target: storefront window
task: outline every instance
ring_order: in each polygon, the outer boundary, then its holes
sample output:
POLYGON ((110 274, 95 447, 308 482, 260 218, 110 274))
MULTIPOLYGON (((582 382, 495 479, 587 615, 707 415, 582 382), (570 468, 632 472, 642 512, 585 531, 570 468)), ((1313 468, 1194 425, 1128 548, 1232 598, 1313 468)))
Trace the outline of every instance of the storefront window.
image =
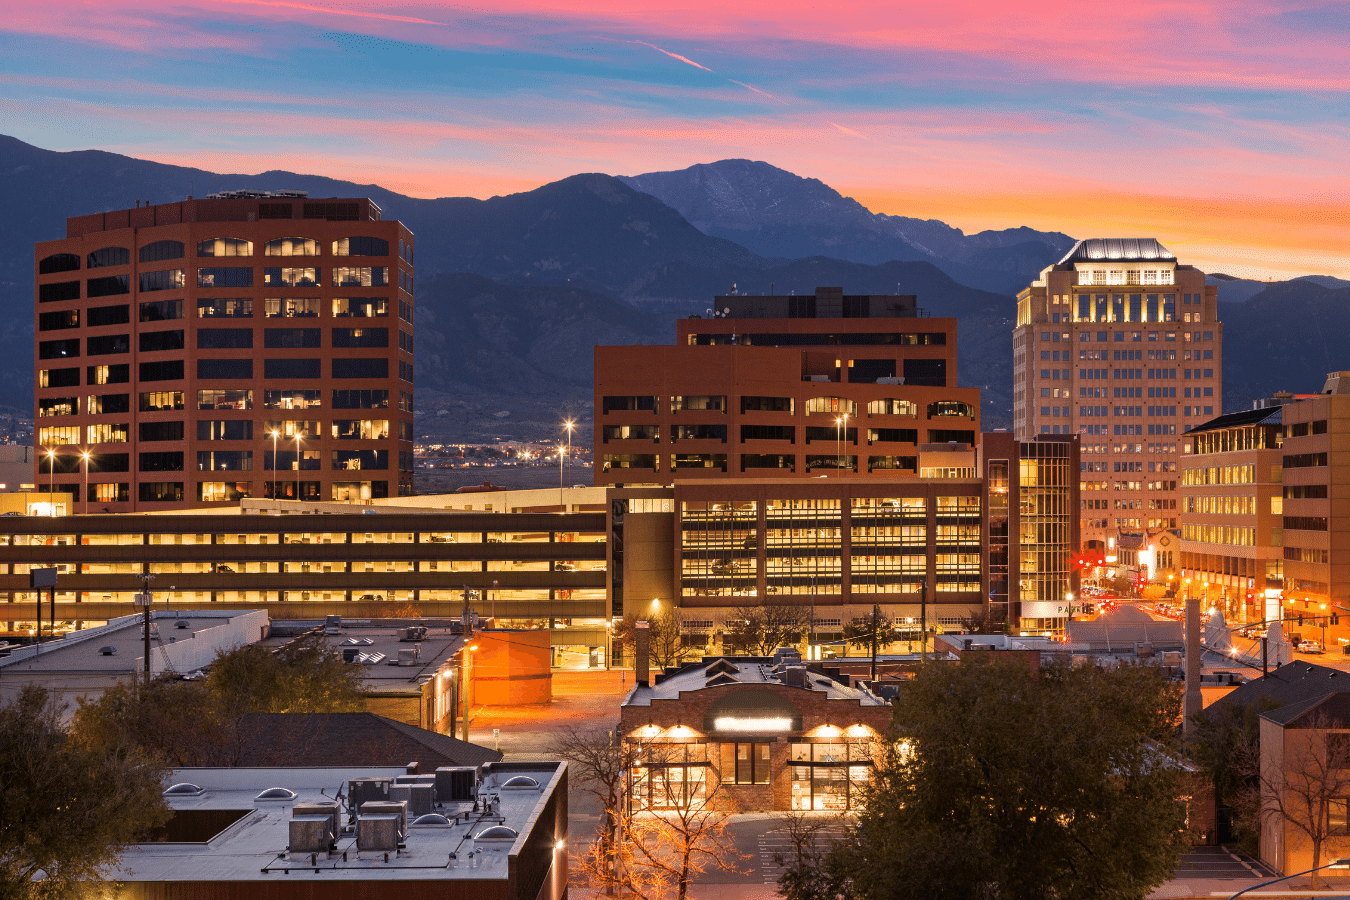
POLYGON ((866 744, 837 743, 794 743, 791 747, 791 808, 795 810, 842 810, 854 808, 861 800, 860 791, 870 778, 871 764, 870 753, 866 744))

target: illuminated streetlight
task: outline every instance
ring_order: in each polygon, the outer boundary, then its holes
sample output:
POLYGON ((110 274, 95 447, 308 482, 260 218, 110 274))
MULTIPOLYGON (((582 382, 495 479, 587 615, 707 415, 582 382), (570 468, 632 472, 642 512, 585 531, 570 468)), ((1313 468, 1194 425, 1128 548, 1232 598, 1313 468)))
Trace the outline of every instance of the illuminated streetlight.
POLYGON ((47 454, 49 466, 49 515, 53 518, 55 514, 54 491, 54 467, 55 453, 54 449, 48 449, 47 454))
POLYGON ((89 451, 85 450, 81 454, 84 466, 84 511, 86 515, 88 511, 88 484, 89 464, 91 455, 89 451))
POLYGON ((274 442, 273 461, 273 476, 272 489, 274 501, 279 500, 277 475, 279 466, 277 446, 280 433, 278 429, 274 429, 270 432, 274 442))
POLYGON ((299 487, 300 481, 301 457, 301 430, 297 421, 295 438, 296 446, 296 461, 295 465, 296 469, 295 487, 296 491, 296 500, 300 501, 300 492, 299 487))
POLYGON ((567 450, 568 468, 567 475, 568 481, 571 482, 572 476, 571 472, 572 450, 572 435, 575 424, 575 420, 569 418, 564 421, 564 426, 567 432, 568 445, 567 450))

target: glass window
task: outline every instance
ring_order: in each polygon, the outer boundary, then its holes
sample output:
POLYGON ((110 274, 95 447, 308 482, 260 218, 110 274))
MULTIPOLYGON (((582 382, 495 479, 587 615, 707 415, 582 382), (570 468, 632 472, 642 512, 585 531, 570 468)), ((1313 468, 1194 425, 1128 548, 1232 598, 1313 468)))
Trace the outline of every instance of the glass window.
POLYGON ((303 409, 318 408, 322 407, 321 390, 265 390, 264 395, 264 409, 303 409))
POLYGON ((139 408, 141 412, 172 410, 184 410, 184 395, 182 391, 156 391, 154 392, 142 392, 139 396, 139 408))
POLYGON ((736 762, 735 773, 735 784, 768 784, 770 773, 770 753, 771 745, 766 743, 736 743, 734 749, 736 762))
POLYGON ((334 267, 332 271, 332 285, 338 287, 363 287, 388 286, 388 267, 334 267))
POLYGON ((388 358, 377 358, 361 359, 332 359, 332 378, 368 378, 381 379, 389 377, 388 358))
POLYGON ((87 384, 94 385, 128 383, 130 379, 130 371, 129 364, 114 364, 112 365, 91 366, 87 367, 87 384))
POLYGON ((199 298, 197 302, 198 318, 251 318, 253 314, 253 300, 249 298, 199 298))
POLYGON ((38 270, 40 275, 80 270, 81 265, 80 257, 75 254, 59 253, 43 258, 39 263, 38 270))
POLYGON ((197 345, 198 349, 248 349, 253 347, 253 330, 248 328, 198 328, 196 332, 197 345))
POLYGON ((249 267, 210 267, 198 269, 197 284, 199 288, 242 287, 253 287, 253 269, 249 267))
POLYGON ((368 298, 337 298, 333 300, 333 317, 387 317, 389 313, 388 298, 366 297, 368 298))
POLYGON ((332 424, 332 438, 346 440, 365 440, 386 439, 389 435, 389 425, 388 420, 378 419, 361 419, 357 420, 334 420, 332 424))
POLYGON ((114 296, 130 293, 130 275, 116 275, 89 279, 86 288, 86 295, 90 298, 105 296, 114 296))
POLYGON ((251 241, 233 238, 214 238, 199 242, 197 253, 198 257, 249 257, 253 255, 253 245, 251 241))
POLYGON ((317 328, 266 328, 264 332, 264 347, 276 349, 303 348, 319 348, 321 344, 321 330, 317 328))
POLYGON ((320 245, 317 240, 306 238, 288 237, 267 241, 264 246, 264 256, 320 256, 320 245))
POLYGON ((126 265, 130 264, 130 252, 127 248, 115 247, 108 247, 91 252, 87 258, 87 268, 93 268, 126 265))
MULTIPOLYGON (((355 389, 333 391, 333 409, 381 409, 388 408, 389 402, 389 390, 355 389)), ((319 406, 316 395, 314 406, 319 406)))
POLYGON ((374 237, 355 236, 338 239, 332 242, 332 255, 337 256, 389 256, 389 241, 374 237))
POLYGON ((79 299, 81 295, 80 281, 69 281, 43 284, 38 286, 38 299, 40 303, 59 302, 79 299))
POLYGON ((175 320, 183 318, 183 300, 175 299, 143 302, 139 304, 139 321, 146 322, 175 320))
POLYGON ((184 258, 185 254, 185 247, 182 242, 171 240, 161 240, 141 247, 139 251, 139 262, 145 263, 184 258))
POLYGON ((388 451, 383 449, 371 449, 369 450, 332 450, 331 455, 331 467, 335 470, 388 470, 388 451))
POLYGON ((319 283, 320 271, 318 267, 265 267, 264 271, 264 285, 293 287, 298 286, 314 286, 319 283))
POLYGON ((264 316, 269 318, 282 317, 319 317, 319 298, 270 298, 264 300, 264 316))
POLYGON ((143 273, 139 274, 139 289, 143 292, 147 292, 182 289, 185 285, 185 269, 174 269, 143 273))
POLYGON ((253 392, 249 390, 217 389, 207 389, 197 391, 198 410, 225 409, 251 409, 253 405, 253 392))
POLYGON ((196 377, 200 379, 251 379, 253 375, 253 359, 197 359, 196 364, 196 377))
POLYGON ((337 348, 382 348, 389 346, 388 328, 337 328, 332 331, 332 347, 337 348))

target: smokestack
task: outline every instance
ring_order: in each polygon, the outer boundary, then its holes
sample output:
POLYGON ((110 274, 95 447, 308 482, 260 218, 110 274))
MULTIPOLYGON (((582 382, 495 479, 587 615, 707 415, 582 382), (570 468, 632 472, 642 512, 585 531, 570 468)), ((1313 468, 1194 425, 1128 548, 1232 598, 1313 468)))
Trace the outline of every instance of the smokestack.
POLYGON ((635 681, 639 686, 649 686, 650 627, 646 620, 635 622, 635 681))
POLYGON ((1202 711, 1203 701, 1201 689, 1200 606, 1200 598, 1192 593, 1188 585, 1185 606, 1185 688, 1183 698, 1183 731, 1188 737, 1193 730, 1192 716, 1202 711))

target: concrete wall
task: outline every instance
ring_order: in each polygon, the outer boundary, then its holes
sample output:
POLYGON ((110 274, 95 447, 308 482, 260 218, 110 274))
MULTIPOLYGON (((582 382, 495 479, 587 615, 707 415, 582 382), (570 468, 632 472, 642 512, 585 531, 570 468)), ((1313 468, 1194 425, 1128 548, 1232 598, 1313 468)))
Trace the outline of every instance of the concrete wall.
POLYGON ((548 703, 552 700, 550 631, 544 630, 514 631, 494 631, 477 631, 472 641, 478 648, 471 652, 472 666, 470 677, 471 705, 512 705, 548 703))

